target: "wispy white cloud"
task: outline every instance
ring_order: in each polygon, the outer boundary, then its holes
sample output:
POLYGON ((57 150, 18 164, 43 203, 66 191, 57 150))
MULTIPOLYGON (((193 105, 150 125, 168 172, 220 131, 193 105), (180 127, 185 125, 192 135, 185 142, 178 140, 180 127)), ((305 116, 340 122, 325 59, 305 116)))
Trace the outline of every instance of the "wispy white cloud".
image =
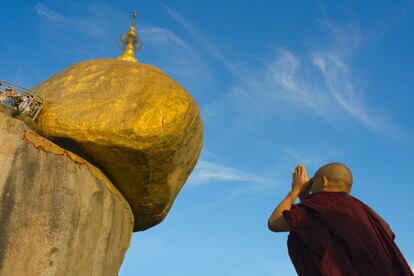
POLYGON ((363 91, 352 77, 352 73, 345 60, 341 57, 340 53, 334 52, 330 52, 316 51, 309 56, 302 58, 285 49, 279 50, 276 59, 267 67, 268 81, 269 88, 274 87, 270 93, 283 97, 291 103, 304 106, 328 119, 334 117, 342 112, 368 127, 373 128, 377 127, 378 117, 374 120, 370 110, 364 102, 361 96, 363 91), (312 74, 307 75, 301 71, 301 64, 303 64, 312 70, 312 74))
POLYGON ((246 63, 238 68, 233 86, 229 87, 229 92, 216 102, 205 107, 206 114, 218 114, 231 108, 238 112, 244 122, 251 120, 255 115, 263 113, 266 118, 275 114, 285 116, 312 113, 323 118, 335 129, 345 126, 352 127, 356 121, 361 126, 378 133, 384 134, 398 140, 402 131, 384 114, 368 103, 365 94, 365 83, 361 78, 361 73, 353 67, 353 58, 356 54, 363 38, 355 24, 350 24, 342 28, 325 22, 331 38, 329 42, 302 52, 297 53, 285 48, 276 48, 274 55, 252 63, 246 63), (251 118, 246 118, 246 113, 251 118))
POLYGON ((148 41, 156 45, 168 46, 172 45, 176 45, 186 50, 190 48, 186 42, 185 42, 170 30, 156 26, 144 25, 142 31, 142 35, 146 37, 146 40, 150 40, 148 41))
MULTIPOLYGON (((208 54, 236 75, 235 85, 231 88, 227 98, 231 98, 233 102, 266 105, 270 105, 275 102, 292 104, 298 106, 303 106, 322 116, 329 121, 335 121, 352 118, 370 129, 378 130, 382 128, 394 128, 388 120, 365 103, 363 96, 363 87, 355 76, 351 66, 350 61, 362 42, 363 37, 356 22, 352 22, 342 27, 335 25, 328 21, 320 21, 321 25, 328 29, 332 37, 328 47, 322 46, 318 49, 312 49, 307 53, 303 55, 296 54, 288 49, 278 48, 276 56, 261 64, 246 64, 246 68, 242 68, 243 65, 235 64, 228 60, 212 42, 204 37, 188 20, 171 8, 166 6, 167 12, 208 54)), ((205 113, 214 113, 213 107, 207 105, 204 109, 205 113)), ((262 106, 254 106, 260 110, 262 106)), ((392 133, 399 132, 395 128, 392 133)))
MULTIPOLYGON (((224 204, 243 195, 254 194, 262 192, 269 188, 273 188, 280 183, 275 179, 270 179, 238 168, 225 165, 215 162, 204 160, 202 157, 198 162, 185 185, 185 189, 192 189, 206 186, 215 185, 232 184, 228 192, 205 203, 196 206, 188 212, 194 212, 195 209, 207 209, 224 204)), ((203 150, 202 155, 207 157, 206 150, 203 150)), ((217 155, 213 154, 211 155, 215 156, 217 155)))
POLYGON ((199 47, 206 51, 211 57, 226 67, 231 70, 233 70, 233 65, 221 52, 210 40, 205 38, 193 25, 193 24, 181 15, 171 8, 167 6, 165 6, 167 12, 176 22, 180 24, 187 33, 189 33, 192 38, 197 42, 199 47))
MULTIPOLYGON (((376 130, 395 133, 399 132, 388 119, 366 103, 364 97, 364 87, 357 78, 352 66, 351 61, 363 41, 363 37, 356 22, 351 22, 343 26, 337 26, 328 21, 319 20, 319 23, 329 31, 331 38, 328 43, 318 48, 311 49, 306 53, 298 54, 288 49, 278 48, 274 57, 268 58, 265 62, 253 64, 234 63, 224 56, 215 44, 201 34, 193 24, 173 9, 167 6, 166 11, 197 43, 201 48, 235 75, 235 84, 229 89, 229 93, 224 97, 226 108, 229 104, 228 99, 232 101, 231 105, 240 104, 254 112, 260 112, 266 110, 266 106, 283 105, 287 104, 305 108, 320 115, 337 127, 338 121, 343 122, 352 119, 371 129, 376 130)), ((210 114, 217 114, 214 104, 202 107, 208 118, 210 114)))
POLYGON ((198 211, 198 210, 214 208, 214 207, 222 205, 243 195, 250 194, 257 192, 257 190, 249 189, 245 187, 238 187, 223 196, 210 201, 206 203, 201 204, 194 206, 194 208, 188 210, 189 213, 193 213, 198 211))
POLYGON ((34 7, 35 11, 36 11, 37 15, 46 20, 52 23, 61 22, 65 21, 66 19, 63 15, 59 14, 56 12, 46 7, 44 4, 40 3, 36 3, 34 7))
POLYGON ((110 57, 116 54, 120 54, 120 50, 117 46, 117 40, 120 33, 126 31, 129 25, 130 18, 124 14, 118 9, 108 4, 99 3, 87 4, 77 7, 75 3, 72 4, 77 13, 64 13, 60 12, 56 9, 46 5, 43 3, 39 2, 34 5, 33 10, 40 21, 38 32, 44 41, 44 43, 51 53, 64 62, 69 59, 82 60, 91 58, 110 57))
POLYGON ((313 152, 312 154, 306 153, 301 152, 296 149, 292 148, 281 148, 283 149, 279 149, 288 156, 290 157, 291 161, 295 164, 300 163, 313 166, 319 166, 325 162, 326 160, 326 156, 318 152, 313 152))
POLYGON ((48 7, 42 3, 36 3, 34 7, 34 11, 41 20, 48 24, 48 26, 60 31, 72 31, 84 34, 92 38, 105 39, 109 38, 114 27, 117 23, 121 24, 126 22, 127 18, 116 8, 103 4, 96 3, 88 5, 84 8, 85 16, 68 16, 58 12, 48 7))
POLYGON ((155 64, 174 76, 189 81, 195 81, 206 84, 212 80, 211 72, 203 58, 202 58, 194 47, 170 30, 155 26, 144 24, 141 29, 141 34, 145 44, 145 50, 151 52, 155 52, 156 56, 153 61, 155 64))
POLYGON ((328 100, 320 89, 316 87, 312 87, 310 83, 305 79, 306 77, 298 74, 302 62, 298 56, 285 49, 278 49, 277 57, 263 67, 265 81, 255 78, 254 82, 249 82, 254 85, 257 82, 263 82, 266 86, 264 92, 270 93, 270 99, 277 100, 284 100, 292 104, 302 105, 322 115, 326 115, 327 111, 326 108, 330 105, 328 100))
POLYGON ((241 183, 245 185, 255 189, 259 187, 263 187, 273 185, 272 181, 263 177, 232 167, 213 162, 203 160, 199 160, 186 185, 190 187, 196 187, 201 185, 214 183, 225 182, 234 182, 241 183))

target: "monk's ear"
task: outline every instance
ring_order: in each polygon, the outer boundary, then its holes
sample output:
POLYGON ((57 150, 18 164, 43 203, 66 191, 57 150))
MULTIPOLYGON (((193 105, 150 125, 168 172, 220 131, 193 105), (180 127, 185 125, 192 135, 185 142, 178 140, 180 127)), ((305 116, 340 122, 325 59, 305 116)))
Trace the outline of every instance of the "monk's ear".
POLYGON ((322 186, 323 188, 327 188, 329 186, 328 183, 328 179, 324 176, 322 176, 322 186))

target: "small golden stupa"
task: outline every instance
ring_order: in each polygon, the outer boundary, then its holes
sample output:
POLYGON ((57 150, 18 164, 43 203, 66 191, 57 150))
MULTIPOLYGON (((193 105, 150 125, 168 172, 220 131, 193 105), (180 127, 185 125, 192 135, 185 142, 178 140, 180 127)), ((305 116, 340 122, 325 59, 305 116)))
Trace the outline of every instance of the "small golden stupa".
POLYGON ((197 162, 202 146, 203 129, 199 109, 193 97, 179 84, 158 68, 137 61, 134 48, 139 39, 135 33, 135 11, 129 32, 122 36, 125 43, 123 55, 114 59, 92 59, 75 64, 58 73, 34 88, 45 101, 44 108, 38 119, 38 124, 43 135, 63 147, 78 154, 101 169, 125 197, 132 208, 135 218, 134 231, 144 230, 157 224, 165 218, 175 198, 197 162))
POLYGON ((128 32, 124 35, 123 39, 125 42, 126 46, 124 47, 124 51, 122 55, 117 59, 121 60, 125 60, 128 61, 137 62, 137 60, 135 56, 134 46, 138 43, 138 37, 136 34, 135 27, 135 23, 136 13, 137 12, 133 11, 133 18, 132 23, 128 32))

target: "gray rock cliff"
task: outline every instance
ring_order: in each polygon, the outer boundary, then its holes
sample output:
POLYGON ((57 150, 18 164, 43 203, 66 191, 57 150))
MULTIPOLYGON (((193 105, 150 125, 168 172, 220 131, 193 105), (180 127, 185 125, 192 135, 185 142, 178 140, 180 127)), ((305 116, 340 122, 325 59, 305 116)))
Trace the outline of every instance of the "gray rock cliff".
POLYGON ((4 112, 0 112, 0 275, 16 276, 33 275, 111 275, 117 275, 130 241, 134 222, 132 213, 128 203, 101 171, 80 157, 56 145, 35 133, 22 121, 11 117, 4 112))

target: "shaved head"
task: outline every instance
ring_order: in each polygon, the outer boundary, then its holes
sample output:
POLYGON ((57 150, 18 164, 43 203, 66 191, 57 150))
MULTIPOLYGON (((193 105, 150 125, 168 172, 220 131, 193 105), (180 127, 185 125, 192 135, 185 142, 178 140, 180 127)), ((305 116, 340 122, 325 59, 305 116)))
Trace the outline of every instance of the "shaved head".
POLYGON ((328 182, 328 189, 334 189, 347 192, 348 194, 351 189, 353 181, 352 173, 349 168, 345 165, 341 163, 337 162, 333 162, 325 165, 318 169, 314 176, 315 181, 321 180, 324 176, 328 182))

